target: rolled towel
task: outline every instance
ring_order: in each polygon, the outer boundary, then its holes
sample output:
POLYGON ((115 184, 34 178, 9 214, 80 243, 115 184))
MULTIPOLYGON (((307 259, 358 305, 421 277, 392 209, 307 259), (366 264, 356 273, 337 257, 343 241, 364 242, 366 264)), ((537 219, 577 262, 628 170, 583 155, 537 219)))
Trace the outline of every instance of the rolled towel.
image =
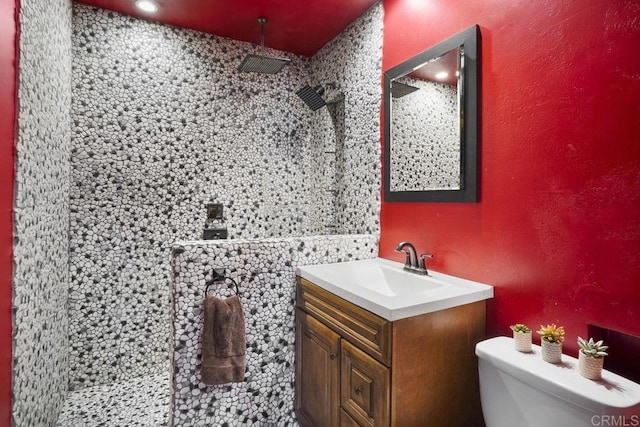
POLYGON ((244 318, 240 300, 236 295, 222 300, 212 296, 206 296, 204 303, 204 320, 202 341, 201 379, 204 384, 213 385, 244 381, 246 342, 244 318))

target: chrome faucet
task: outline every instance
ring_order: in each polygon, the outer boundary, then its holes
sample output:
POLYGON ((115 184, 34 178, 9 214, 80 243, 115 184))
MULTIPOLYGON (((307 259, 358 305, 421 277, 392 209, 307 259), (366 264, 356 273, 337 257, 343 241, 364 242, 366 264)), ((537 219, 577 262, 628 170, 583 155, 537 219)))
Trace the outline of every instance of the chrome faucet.
POLYGON ((419 274, 424 275, 428 274, 426 267, 426 258, 433 258, 433 254, 421 254, 418 262, 418 259, 415 248, 410 242, 400 242, 397 246, 395 250, 398 252, 405 252, 406 257, 404 266, 403 268, 408 271, 419 274))
POLYGON ((397 246, 395 250, 398 252, 405 252, 406 257, 405 262, 404 269, 409 270, 414 270, 418 268, 417 257, 415 247, 409 242, 400 242, 397 246))

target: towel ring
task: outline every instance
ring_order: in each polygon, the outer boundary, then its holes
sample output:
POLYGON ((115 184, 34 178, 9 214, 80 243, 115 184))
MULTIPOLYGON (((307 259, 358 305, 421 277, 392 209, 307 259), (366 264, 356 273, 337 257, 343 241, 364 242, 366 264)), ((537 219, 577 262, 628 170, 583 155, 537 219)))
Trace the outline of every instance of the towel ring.
POLYGON ((207 284, 205 290, 205 297, 207 296, 209 289, 209 287, 213 285, 217 282, 222 282, 226 280, 227 279, 231 280, 234 284, 235 286, 235 290, 236 296, 239 296, 239 287, 237 281, 230 277, 224 277, 216 276, 208 283, 207 284))

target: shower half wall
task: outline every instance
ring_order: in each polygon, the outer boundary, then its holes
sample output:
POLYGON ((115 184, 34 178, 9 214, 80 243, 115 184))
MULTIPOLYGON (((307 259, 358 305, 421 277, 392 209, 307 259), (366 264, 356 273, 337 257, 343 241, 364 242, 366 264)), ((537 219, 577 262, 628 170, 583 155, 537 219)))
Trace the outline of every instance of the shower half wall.
POLYGON ((70 385, 71 389, 154 373, 168 366, 169 308, 169 250, 174 241, 199 239, 205 222, 205 203, 213 200, 224 204, 224 221, 232 239, 304 236, 327 234, 328 217, 338 233, 378 233, 379 204, 379 116, 382 28, 382 5, 375 6, 311 59, 286 54, 293 62, 276 75, 240 74, 236 68, 245 55, 254 51, 255 46, 193 31, 164 26, 75 3, 73 14, 73 70, 70 226, 70 385), (338 143, 327 107, 312 113, 294 93, 305 84, 335 82, 344 100, 342 142, 338 143), (329 178, 343 177, 336 182, 337 202, 327 203, 323 194, 329 178), (337 151, 341 165, 327 170, 326 152, 337 151))

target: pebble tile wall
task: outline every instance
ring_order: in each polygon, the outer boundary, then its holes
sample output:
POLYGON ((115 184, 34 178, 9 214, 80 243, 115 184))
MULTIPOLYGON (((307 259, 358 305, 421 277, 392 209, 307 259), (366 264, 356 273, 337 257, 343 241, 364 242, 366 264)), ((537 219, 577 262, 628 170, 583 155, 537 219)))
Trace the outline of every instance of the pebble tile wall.
MULTIPOLYGON (((296 425, 294 410, 294 344, 295 270, 297 266, 372 258, 377 255, 377 237, 369 235, 343 235, 274 239, 197 242, 177 242, 172 251, 172 266, 173 274, 172 295, 173 341, 171 419, 171 426, 223 426, 252 425, 285 426, 296 425), (200 382, 200 367, 202 316, 201 310, 206 282, 211 278, 211 268, 222 265, 232 277, 238 280, 244 313, 247 342, 247 368, 244 382, 215 386, 208 386, 200 382)), ((233 290, 224 285, 210 288, 210 294, 225 297, 233 294, 233 290)))
POLYGON ((68 329, 67 302, 69 285, 68 262, 69 238, 69 169, 71 122, 70 112, 71 94, 71 1, 59 0, 21 0, 20 4, 19 101, 16 184, 14 208, 14 252, 13 405, 13 423, 17 426, 49 426, 56 419, 67 391, 68 373, 68 329))
POLYGON ((400 82, 420 89, 400 98, 393 98, 393 118, 392 135, 393 141, 391 155, 393 159, 390 177, 390 187, 392 191, 415 191, 425 189, 460 189, 460 132, 457 90, 456 86, 407 77, 403 77, 400 82))
MULTIPOLYGON (((379 233, 380 192, 380 108, 382 93, 380 80, 382 73, 383 7, 380 1, 338 36, 322 48, 311 60, 311 67, 314 84, 336 83, 336 88, 328 87, 325 98, 329 101, 344 97, 337 107, 338 113, 345 115, 338 127, 336 158, 336 174, 337 178, 335 220, 337 234, 362 233, 379 233)), ((336 109, 323 109, 321 114, 327 114, 336 109)))
POLYGON ((236 68, 246 54, 255 51, 255 46, 193 31, 166 26, 75 3, 73 21, 73 100, 70 267, 72 284, 70 294, 71 389, 157 372, 168 367, 169 249, 174 240, 199 239, 205 220, 205 203, 211 200, 222 202, 230 238, 259 238, 344 233, 378 233, 379 206, 379 122, 382 7, 380 3, 311 59, 274 51, 274 55, 291 57, 292 63, 275 76, 239 73, 236 68), (335 80, 345 100, 345 133, 343 165, 334 165, 343 179, 337 186, 341 195, 338 209, 324 198, 328 165, 320 163, 328 146, 336 145, 327 108, 313 113, 294 93, 305 84, 323 83, 335 80))
POLYGON ((253 49, 251 45, 187 30, 165 26, 82 5, 74 5, 73 177, 71 203, 71 255, 72 289, 71 296, 72 388, 152 373, 168 366, 169 308, 168 256, 170 244, 175 240, 200 238, 205 221, 205 203, 212 199, 225 204, 225 220, 231 238, 301 234, 304 211, 297 182, 301 175, 299 139, 304 139, 307 120, 292 89, 303 84, 309 61, 287 54, 294 62, 276 76, 241 74, 235 70, 245 54, 253 49))

